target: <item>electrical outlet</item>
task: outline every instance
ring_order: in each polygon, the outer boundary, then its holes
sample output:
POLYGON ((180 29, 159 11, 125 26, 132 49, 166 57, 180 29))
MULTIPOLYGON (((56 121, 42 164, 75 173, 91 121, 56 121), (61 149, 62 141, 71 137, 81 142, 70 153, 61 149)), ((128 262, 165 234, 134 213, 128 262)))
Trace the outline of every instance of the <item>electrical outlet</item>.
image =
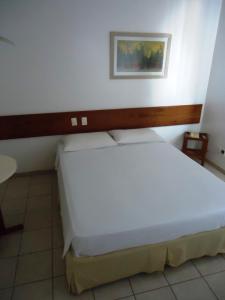
POLYGON ((71 120, 71 125, 73 126, 77 126, 78 125, 77 120, 77 118, 76 117, 72 117, 71 120))
POLYGON ((81 119, 81 123, 83 126, 87 126, 88 124, 87 117, 82 117, 81 119))
POLYGON ((220 146, 219 149, 220 154, 224 156, 225 156, 225 147, 220 146))

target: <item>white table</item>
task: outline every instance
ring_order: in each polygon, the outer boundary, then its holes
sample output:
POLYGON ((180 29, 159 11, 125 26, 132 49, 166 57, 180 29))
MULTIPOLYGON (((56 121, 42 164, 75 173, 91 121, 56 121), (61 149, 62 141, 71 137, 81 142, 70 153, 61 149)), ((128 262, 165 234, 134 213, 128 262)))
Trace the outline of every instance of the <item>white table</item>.
MULTIPOLYGON (((0 184, 7 180, 8 179, 15 173, 17 169, 17 165, 16 160, 10 157, 4 155, 0 155, 0 184)), ((3 235, 23 229, 23 225, 21 224, 7 228, 6 228, 4 224, 4 221, 1 210, 0 208, 0 236, 3 235)))

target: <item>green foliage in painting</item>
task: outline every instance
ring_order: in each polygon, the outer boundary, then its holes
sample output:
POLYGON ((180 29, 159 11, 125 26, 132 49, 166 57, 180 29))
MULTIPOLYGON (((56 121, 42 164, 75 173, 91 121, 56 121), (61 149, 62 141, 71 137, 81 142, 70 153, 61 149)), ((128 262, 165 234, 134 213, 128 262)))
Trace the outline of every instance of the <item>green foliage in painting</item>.
POLYGON ((160 41, 138 41, 118 40, 117 45, 117 70, 120 71, 130 72, 135 71, 145 72, 154 71, 161 71, 163 66, 163 57, 164 53, 165 43, 160 41))

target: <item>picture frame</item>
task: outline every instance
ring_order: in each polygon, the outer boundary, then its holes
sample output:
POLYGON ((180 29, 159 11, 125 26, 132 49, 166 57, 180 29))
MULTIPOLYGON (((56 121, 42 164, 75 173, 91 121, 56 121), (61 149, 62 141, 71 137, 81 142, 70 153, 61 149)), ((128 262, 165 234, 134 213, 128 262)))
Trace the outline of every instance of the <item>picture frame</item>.
POLYGON ((138 79, 161 78, 165 78, 167 77, 172 34, 167 33, 142 33, 120 32, 110 32, 110 79, 138 79))

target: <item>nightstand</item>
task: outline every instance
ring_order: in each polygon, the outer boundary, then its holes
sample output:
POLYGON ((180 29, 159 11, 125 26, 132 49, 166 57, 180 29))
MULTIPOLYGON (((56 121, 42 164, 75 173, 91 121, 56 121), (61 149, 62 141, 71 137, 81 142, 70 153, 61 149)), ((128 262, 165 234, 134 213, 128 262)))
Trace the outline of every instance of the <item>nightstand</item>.
POLYGON ((208 134, 206 133, 199 133, 199 137, 192 137, 190 134, 190 132, 185 132, 184 135, 182 150, 183 153, 194 159, 200 160, 202 166, 203 164, 204 166, 205 158, 208 146, 208 134), (195 144, 199 147, 196 147, 192 148, 188 145, 190 141, 194 141, 196 142, 195 144))

